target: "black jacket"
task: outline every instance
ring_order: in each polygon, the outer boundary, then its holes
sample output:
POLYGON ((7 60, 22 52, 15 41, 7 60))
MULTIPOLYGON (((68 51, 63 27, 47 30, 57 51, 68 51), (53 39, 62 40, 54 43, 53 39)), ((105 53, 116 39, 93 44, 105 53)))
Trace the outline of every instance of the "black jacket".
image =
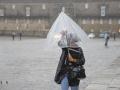
MULTIPOLYGON (((69 61, 65 59, 68 59, 66 58, 68 54, 68 48, 62 48, 62 52, 59 62, 55 76, 55 81, 57 84, 61 84, 62 79, 63 79, 68 71, 68 69, 66 67, 70 66, 69 65, 65 63, 69 63, 69 61)), ((71 64, 76 65, 84 65, 85 64, 85 60, 84 55, 82 49, 83 48, 78 47, 76 48, 71 48, 71 49, 79 51, 79 55, 77 55, 74 51, 70 51, 70 52, 72 56, 73 57, 77 57, 79 59, 78 62, 74 63, 71 64)), ((74 86, 79 85, 79 80, 77 79, 72 80, 68 78, 69 84, 70 86, 74 86)))

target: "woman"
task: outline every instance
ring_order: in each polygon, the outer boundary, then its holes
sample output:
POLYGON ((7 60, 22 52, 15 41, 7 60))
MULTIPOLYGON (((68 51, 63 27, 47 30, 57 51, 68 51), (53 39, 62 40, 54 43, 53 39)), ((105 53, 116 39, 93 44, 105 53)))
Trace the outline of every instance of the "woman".
POLYGON ((55 81, 57 84, 61 84, 61 90, 68 90, 70 85, 71 89, 72 90, 79 90, 79 85, 80 79, 76 78, 72 78, 69 76, 71 76, 70 74, 72 65, 73 66, 79 66, 84 65, 85 61, 85 59, 83 53, 82 48, 77 45, 76 43, 80 41, 76 35, 72 33, 70 33, 65 36, 65 33, 61 34, 64 35, 61 37, 66 37, 67 41, 67 46, 70 46, 68 47, 64 47, 63 48, 64 44, 65 43, 61 42, 66 40, 60 40, 58 43, 58 45, 62 48, 62 52, 59 63, 57 69, 55 77, 55 81), (74 59, 73 61, 70 61, 68 57, 69 57, 69 53, 74 59))

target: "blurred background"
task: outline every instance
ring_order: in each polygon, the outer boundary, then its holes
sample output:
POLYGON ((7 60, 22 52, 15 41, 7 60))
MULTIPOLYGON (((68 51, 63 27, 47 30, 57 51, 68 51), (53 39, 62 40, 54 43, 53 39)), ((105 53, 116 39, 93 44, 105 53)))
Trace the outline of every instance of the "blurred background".
POLYGON ((68 15, 77 23, 81 26, 82 29, 87 33, 90 38, 98 37, 103 38, 105 33, 109 33, 112 38, 115 34, 117 37, 120 36, 120 0, 0 0, 0 34, 1 36, 5 35, 9 36, 12 35, 13 31, 16 35, 22 34, 22 36, 38 36, 42 38, 45 38, 50 28, 57 16, 58 16, 62 9, 62 7, 65 7, 65 10, 67 14, 68 15))

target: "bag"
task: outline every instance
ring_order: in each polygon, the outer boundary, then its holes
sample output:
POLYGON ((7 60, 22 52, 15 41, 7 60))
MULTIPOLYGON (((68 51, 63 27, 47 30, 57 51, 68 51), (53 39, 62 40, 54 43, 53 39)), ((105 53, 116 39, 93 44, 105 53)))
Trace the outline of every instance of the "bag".
POLYGON ((70 62, 77 62, 78 59, 74 58, 73 57, 70 52, 70 50, 75 51, 75 54, 79 56, 80 52, 76 50, 73 50, 68 48, 68 53, 67 58, 69 59, 66 59, 70 62))
MULTIPOLYGON (((70 69, 70 73, 69 74, 70 78, 77 78, 82 79, 86 78, 85 70, 84 66, 80 65, 82 66, 71 66, 70 69)), ((78 59, 73 58, 68 49, 68 53, 67 58, 69 59, 66 59, 70 62, 72 62, 76 63, 78 59)), ((78 52, 78 54, 79 54, 79 53, 78 52)))
POLYGON ((69 52, 68 54, 67 58, 68 56, 68 61, 71 62, 77 62, 77 59, 74 59, 69 52))
POLYGON ((72 67, 70 72, 69 73, 69 77, 72 79, 76 78, 81 79, 85 79, 86 77, 85 70, 83 66, 79 66, 75 67, 72 67))

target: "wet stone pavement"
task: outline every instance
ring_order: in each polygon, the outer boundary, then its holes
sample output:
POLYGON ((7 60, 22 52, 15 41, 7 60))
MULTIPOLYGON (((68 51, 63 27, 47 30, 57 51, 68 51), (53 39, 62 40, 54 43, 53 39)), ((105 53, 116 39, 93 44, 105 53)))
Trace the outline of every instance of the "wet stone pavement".
MULTIPOLYGON (((47 49, 46 46, 45 41, 44 39, 34 38, 22 38, 21 42, 17 37, 13 42, 10 38, 6 37, 0 37, 0 90, 60 90, 60 85, 57 85, 54 81, 54 77, 59 59, 61 51, 60 48, 47 49)), ((111 39, 109 42, 109 46, 107 47, 104 46, 104 39, 92 39, 82 46, 86 60, 86 64, 85 65, 87 77, 85 80, 81 80, 80 89, 81 90, 119 90, 120 80, 120 66, 120 57, 119 59, 120 53, 120 38, 115 41, 111 39)))
POLYGON ((105 69, 98 73, 93 77, 92 76, 92 80, 88 85, 85 90, 120 90, 120 57, 119 57, 113 61, 112 64, 105 69))

